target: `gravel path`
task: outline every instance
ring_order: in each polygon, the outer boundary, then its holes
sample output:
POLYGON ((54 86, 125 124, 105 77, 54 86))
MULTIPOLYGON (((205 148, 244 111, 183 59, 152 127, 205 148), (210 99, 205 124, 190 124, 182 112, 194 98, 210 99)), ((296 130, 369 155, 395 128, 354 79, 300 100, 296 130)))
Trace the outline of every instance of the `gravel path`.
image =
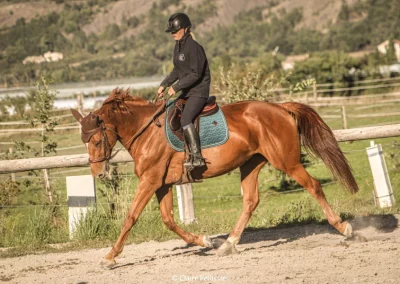
POLYGON ((348 240, 338 234, 328 225, 313 224, 284 228, 246 231, 237 247, 239 253, 226 257, 218 257, 215 250, 186 245, 181 239, 164 242, 148 242, 135 245, 127 245, 121 257, 117 258, 118 265, 111 270, 105 270, 98 264, 110 248, 76 251, 0 259, 0 282, 9 283, 159 283, 330 283, 400 283, 400 232, 398 220, 399 216, 378 216, 354 219, 352 223, 357 235, 354 239, 348 240))

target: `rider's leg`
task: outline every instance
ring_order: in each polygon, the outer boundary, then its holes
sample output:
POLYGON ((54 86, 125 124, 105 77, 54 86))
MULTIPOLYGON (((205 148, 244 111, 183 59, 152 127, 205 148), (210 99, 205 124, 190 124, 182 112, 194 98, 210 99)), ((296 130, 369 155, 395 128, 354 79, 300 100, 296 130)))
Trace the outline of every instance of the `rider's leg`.
POLYGON ((184 136, 186 142, 188 146, 191 158, 191 159, 183 165, 188 168, 199 167, 206 165, 201 154, 200 141, 199 135, 193 124, 194 119, 199 115, 207 101, 207 98, 195 97, 189 97, 184 108, 181 119, 181 124, 183 128, 184 136))

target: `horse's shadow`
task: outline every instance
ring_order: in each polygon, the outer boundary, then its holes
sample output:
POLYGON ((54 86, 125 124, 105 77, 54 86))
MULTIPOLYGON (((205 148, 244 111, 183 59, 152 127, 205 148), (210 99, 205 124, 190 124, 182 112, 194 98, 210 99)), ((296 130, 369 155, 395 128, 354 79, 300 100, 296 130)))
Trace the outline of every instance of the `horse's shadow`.
MULTIPOLYGON (((308 222, 309 226, 305 226, 301 223, 286 225, 268 229, 258 228, 247 228, 243 234, 241 239, 240 244, 256 243, 262 241, 281 241, 277 244, 273 244, 272 246, 290 242, 313 235, 324 234, 341 234, 326 221, 321 222, 308 222), (270 232, 274 230, 279 230, 279 234, 270 232)), ((360 217, 354 217, 346 220, 352 225, 354 234, 357 235, 360 230, 370 227, 384 233, 388 233, 392 232, 399 227, 399 221, 396 216, 391 214, 387 215, 372 215, 360 217)), ((352 238, 348 238, 348 240, 352 240, 352 238)))
MULTIPOLYGON (((309 236, 321 234, 339 234, 334 228, 326 222, 308 222, 306 227, 302 223, 278 226, 274 228, 247 228, 243 233, 239 244, 254 244, 260 242, 271 242, 261 246, 244 248, 244 251, 252 250, 277 246, 295 241, 309 236)), ((359 237, 358 231, 366 228, 371 227, 383 233, 389 233, 394 231, 399 225, 399 220, 393 215, 371 215, 363 217, 355 217, 346 221, 352 225, 355 237, 346 239, 350 241, 368 241, 363 237, 359 237)), ((136 262, 116 266, 111 269, 116 269, 124 267, 149 263, 157 259, 186 255, 207 256, 216 255, 212 251, 216 249, 224 243, 230 234, 222 234, 210 237, 214 248, 201 248, 197 249, 197 246, 188 244, 183 246, 179 246, 171 249, 170 253, 161 256, 153 257, 136 262)))
POLYGON ((355 231, 363 229, 369 227, 371 227, 383 233, 388 233, 392 232, 398 228, 399 226, 399 221, 396 216, 392 215, 393 214, 389 214, 387 215, 372 215, 360 217, 356 217, 351 220, 350 223, 352 224, 353 228, 355 231))

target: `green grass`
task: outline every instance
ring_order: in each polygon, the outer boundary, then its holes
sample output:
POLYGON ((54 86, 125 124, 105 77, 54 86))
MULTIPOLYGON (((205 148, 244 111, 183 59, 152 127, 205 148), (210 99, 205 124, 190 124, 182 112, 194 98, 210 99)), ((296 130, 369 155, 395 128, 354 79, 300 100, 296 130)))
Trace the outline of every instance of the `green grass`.
MULTIPOLYGON (((21 192, 16 200, 16 204, 28 207, 7 208, 0 211, 0 247, 17 247, 15 255, 22 253, 20 249, 26 252, 42 250, 47 243, 69 243, 68 248, 76 248, 111 245, 118 236, 136 188, 138 180, 133 175, 133 164, 119 165, 119 173, 129 175, 122 178, 115 215, 111 216, 108 203, 112 198, 111 189, 97 181, 97 193, 98 201, 97 208, 85 219, 75 240, 71 242, 68 237, 68 229, 65 176, 72 175, 90 174, 89 168, 80 168, 79 172, 61 173, 69 169, 58 169, 50 170, 51 183, 54 188, 59 206, 49 207, 36 206, 46 202, 42 187, 39 183, 21 187, 21 192)), ((310 174, 321 181, 328 200, 335 211, 345 218, 375 214, 399 213, 400 206, 382 210, 375 207, 373 197, 373 181, 365 149, 369 146, 369 141, 356 141, 356 142, 340 144, 353 169, 360 191, 353 196, 336 183, 321 161, 312 160, 312 164, 307 169, 310 174)), ((323 212, 315 200, 304 190, 284 194, 280 188, 280 175, 266 166, 260 173, 259 181, 260 203, 249 223, 247 228, 268 228, 282 225, 312 222, 326 222, 323 212)), ((193 190, 197 223, 189 225, 181 225, 184 229, 200 234, 214 234, 228 232, 232 229, 240 214, 242 206, 242 200, 240 194, 240 178, 237 170, 229 174, 208 180, 198 184, 193 184, 193 190)), ((157 201, 153 198, 130 233, 128 243, 155 240, 159 241, 177 238, 175 234, 166 229, 160 218, 157 201)), ((387 138, 383 139, 375 139, 375 143, 382 143, 395 197, 400 202, 400 170, 395 167, 400 155, 400 150, 392 147, 394 141, 400 142, 400 138, 387 138), (394 153, 396 158, 390 158, 390 153, 394 153)), ((55 133, 54 137, 61 147, 75 146, 82 143, 76 130, 55 133)), ((394 112, 399 104, 365 110, 350 106, 347 110, 347 114, 394 112)), ((349 119, 349 127, 379 123, 389 123, 397 118, 382 118, 349 119)), ((340 114, 337 107, 316 109, 321 114, 340 114)), ((332 129, 341 129, 341 118, 326 121, 332 129)), ((32 141, 33 135, 11 135, 16 140, 32 141)), ((85 148, 63 151, 62 154, 85 153, 85 148)), ((180 224, 176 201, 174 207, 175 220, 180 224)), ((2 136, 2 141, 10 141, 10 137, 2 136)), ((290 189, 302 189, 295 185, 290 189)), ((23 173, 16 176, 27 175, 23 173)), ((1 178, 7 178, 6 174, 1 178)))

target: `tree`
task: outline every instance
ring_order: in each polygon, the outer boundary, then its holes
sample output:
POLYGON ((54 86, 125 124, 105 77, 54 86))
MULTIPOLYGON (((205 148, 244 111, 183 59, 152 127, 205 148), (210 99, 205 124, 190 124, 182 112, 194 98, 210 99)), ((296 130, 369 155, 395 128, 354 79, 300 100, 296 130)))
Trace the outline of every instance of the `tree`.
MULTIPOLYGON (((32 112, 32 118, 27 119, 31 126, 34 127, 41 126, 42 130, 37 141, 41 142, 41 149, 36 149, 24 143, 23 141, 19 142, 15 142, 15 146, 16 150, 33 152, 35 156, 45 156, 51 153, 56 153, 57 143, 51 140, 48 134, 53 131, 56 125, 58 125, 57 120, 50 117, 50 111, 52 110, 56 93, 49 90, 49 84, 52 82, 42 76, 39 81, 36 82, 36 90, 30 93, 28 97, 29 100, 34 102, 32 112)), ((43 169, 44 179, 44 185, 45 193, 49 203, 54 203, 54 193, 49 182, 47 169, 43 169)))
POLYGON ((287 77, 277 72, 266 72, 258 65, 247 64, 241 68, 233 63, 228 70, 220 67, 218 79, 215 85, 215 89, 221 93, 224 100, 228 103, 244 100, 257 100, 264 101, 272 98, 276 89, 287 83, 287 77))

